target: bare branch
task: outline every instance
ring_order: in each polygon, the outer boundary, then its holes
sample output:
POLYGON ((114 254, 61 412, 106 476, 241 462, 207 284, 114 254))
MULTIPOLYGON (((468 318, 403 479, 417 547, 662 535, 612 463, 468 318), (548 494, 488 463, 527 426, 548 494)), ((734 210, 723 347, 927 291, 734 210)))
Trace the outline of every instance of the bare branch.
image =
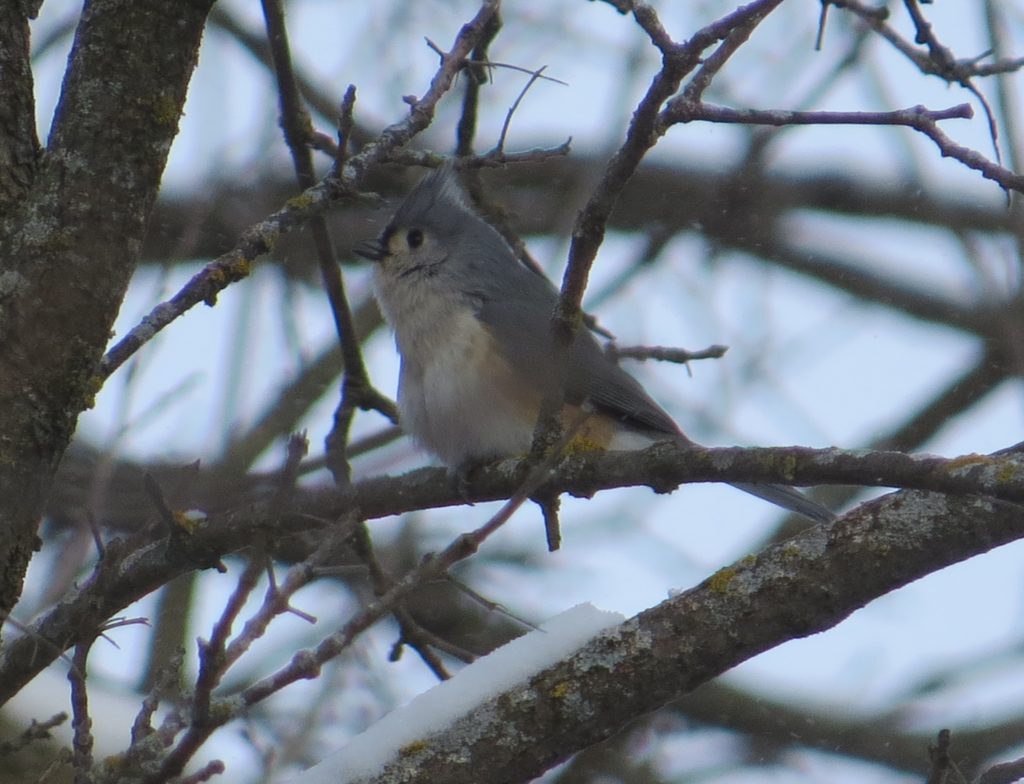
POLYGON ((233 249, 212 262, 199 272, 171 299, 158 305, 105 355, 98 372, 98 383, 104 380, 161 330, 200 302, 215 304, 217 295, 226 287, 247 277, 254 262, 269 251, 282 236, 299 227, 334 203, 369 199, 358 194, 357 189, 370 166, 387 159, 388 155, 429 125, 438 102, 449 89, 464 60, 474 45, 487 21, 499 6, 498 0, 486 0, 474 18, 461 29, 451 50, 434 76, 426 93, 412 105, 407 118, 384 129, 377 140, 368 144, 357 154, 346 161, 340 176, 328 178, 305 190, 276 212, 244 231, 233 249))
POLYGON ((73 762, 75 773, 74 778, 75 784, 90 784, 92 780, 91 768, 93 763, 92 752, 93 747, 92 720, 89 715, 86 679, 87 661, 90 649, 95 638, 87 638, 77 644, 73 658, 73 665, 68 675, 71 686, 72 721, 73 735, 73 762))
POLYGON ((970 104, 961 104, 941 110, 930 110, 922 106, 887 112, 848 112, 736 109, 688 100, 684 95, 669 101, 660 118, 665 127, 675 123, 685 123, 699 120, 712 122, 753 124, 774 126, 797 125, 900 125, 920 129, 925 125, 948 119, 971 119, 974 114, 970 104))
POLYGON ((701 350, 693 351, 677 348, 654 346, 626 346, 620 347, 613 342, 606 346, 606 352, 615 359, 626 358, 644 361, 650 359, 681 364, 687 364, 692 361, 704 359, 717 359, 723 357, 729 348, 721 345, 713 345, 701 350))
MULTIPOLYGON (((970 455, 952 459, 903 453, 800 448, 689 448, 666 442, 636 453, 572 453, 549 475, 532 473, 529 461, 508 459, 475 471, 468 487, 442 469, 421 469, 401 477, 383 477, 356 483, 350 502, 366 518, 376 518, 416 510, 511 498, 504 511, 475 534, 463 538, 400 581, 389 601, 404 595, 418 579, 434 578, 452 563, 468 556, 515 508, 541 489, 588 497, 602 489, 644 485, 665 493, 686 482, 766 482, 802 486, 829 483, 908 488, 975 497, 975 503, 986 509, 994 503, 985 496, 1013 503, 1024 503, 1024 474, 1017 455, 998 456, 970 455)), ((73 594, 28 627, 27 633, 0 651, 0 703, 6 701, 62 650, 124 607, 175 576, 201 566, 216 566, 220 557, 249 543, 254 530, 322 530, 325 520, 342 519, 351 510, 331 494, 314 514, 300 506, 280 519, 269 517, 267 506, 250 506, 205 520, 189 536, 172 535, 119 558, 107 558, 103 564, 117 563, 97 572, 73 594)), ((389 610, 379 601, 345 627, 355 635, 389 610)), ((301 659, 289 680, 311 676, 315 659, 301 659)), ((342 634, 323 652, 328 659, 347 645, 342 634)), ((262 685, 260 700, 274 690, 271 684, 262 685)), ((983 541, 995 547, 995 539, 983 541)))
POLYGON ((28 727, 12 740, 0 741, 0 758, 14 753, 37 741, 50 739, 52 736, 50 731, 67 721, 68 717, 66 713, 62 712, 54 715, 46 720, 39 722, 33 719, 28 727))
POLYGON ((977 784, 1013 784, 1020 781, 1024 776, 1024 758, 1019 758, 1009 762, 997 764, 992 766, 983 772, 977 780, 977 784))
MULTIPOLYGON (((978 534, 974 531, 955 531, 963 521, 972 519, 975 500, 955 500, 947 510, 934 507, 899 513, 897 499, 880 499, 830 526, 811 528, 789 540, 723 568, 699 585, 594 638, 572 656, 478 706, 359 783, 408 784, 443 780, 448 784, 476 783, 481 769, 500 770, 507 781, 527 781, 574 752, 609 737, 632 721, 781 641, 812 634, 834 626, 870 600, 932 570, 939 551, 951 556, 978 534), (538 723, 537 715, 551 715, 565 719, 538 723), (501 742, 512 733, 522 741, 514 745, 501 742), (958 523, 942 524, 946 512, 951 512, 958 523), (876 526, 879 514, 887 520, 886 526, 876 526), (878 546, 884 547, 886 558, 877 558, 878 546), (569 720, 580 715, 588 716, 586 721, 569 720), (625 677, 630 687, 619 687, 625 677)), ((1017 506, 999 505, 988 510, 1002 521, 1024 534, 1024 517, 1017 506)))

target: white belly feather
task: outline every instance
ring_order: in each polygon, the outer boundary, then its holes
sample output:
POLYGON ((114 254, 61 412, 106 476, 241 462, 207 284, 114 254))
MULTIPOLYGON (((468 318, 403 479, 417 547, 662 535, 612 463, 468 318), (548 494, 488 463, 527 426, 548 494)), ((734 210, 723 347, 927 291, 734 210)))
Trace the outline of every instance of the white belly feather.
POLYGON ((403 426, 419 444, 450 466, 457 466, 469 460, 527 453, 530 445, 539 399, 523 390, 493 345, 490 337, 469 309, 433 325, 431 346, 417 346, 421 350, 401 351, 403 357, 399 384, 398 401, 403 426))

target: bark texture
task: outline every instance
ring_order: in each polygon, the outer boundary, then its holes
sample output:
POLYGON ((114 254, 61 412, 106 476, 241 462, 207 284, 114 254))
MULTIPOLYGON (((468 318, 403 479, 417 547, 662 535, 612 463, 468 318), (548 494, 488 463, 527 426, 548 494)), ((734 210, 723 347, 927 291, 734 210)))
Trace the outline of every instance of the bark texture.
POLYGON ((95 0, 84 5, 47 146, 37 153, 28 58, 28 25, 24 13, 8 2, 0 13, 0 94, 0 328, 0 613, 8 612, 19 596, 25 568, 37 542, 36 528, 53 475, 81 412, 89 406, 96 389, 93 376, 139 254, 147 218, 155 200, 170 145, 175 135, 211 0, 169 3, 158 0, 95 0))

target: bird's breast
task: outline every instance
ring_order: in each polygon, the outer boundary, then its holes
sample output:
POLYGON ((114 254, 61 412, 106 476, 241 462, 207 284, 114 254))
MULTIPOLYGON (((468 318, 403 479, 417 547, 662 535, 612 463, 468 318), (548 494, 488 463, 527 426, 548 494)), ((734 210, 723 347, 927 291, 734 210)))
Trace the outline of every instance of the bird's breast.
POLYGON ((424 335, 396 335, 402 360, 398 399, 403 426, 418 443, 450 466, 457 466, 469 461, 524 453, 528 451, 541 398, 536 381, 513 372, 491 334, 476 317, 473 311, 468 308, 433 322, 427 340, 424 335))

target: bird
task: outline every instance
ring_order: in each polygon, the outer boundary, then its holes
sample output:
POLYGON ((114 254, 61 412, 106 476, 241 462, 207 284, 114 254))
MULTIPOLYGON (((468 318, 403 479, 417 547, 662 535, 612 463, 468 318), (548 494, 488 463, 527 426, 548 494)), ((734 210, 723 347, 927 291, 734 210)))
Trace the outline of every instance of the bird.
MULTIPOLYGON (((542 402, 555 396, 563 401, 562 424, 575 423, 574 443, 607 450, 639 450, 662 440, 696 446, 638 381, 608 356, 589 329, 577 329, 568 347, 560 351, 552 326, 552 316, 560 293, 546 277, 521 261, 501 234, 474 209, 458 178, 454 164, 449 162, 427 174, 404 199, 379 237, 355 245, 355 253, 374 262, 373 279, 375 295, 394 336, 401 363, 397 399, 401 425, 420 446, 456 471, 489 460, 528 453, 542 402)), ((834 513, 793 488, 777 484, 736 482, 732 486, 819 523, 834 520, 834 513)))

